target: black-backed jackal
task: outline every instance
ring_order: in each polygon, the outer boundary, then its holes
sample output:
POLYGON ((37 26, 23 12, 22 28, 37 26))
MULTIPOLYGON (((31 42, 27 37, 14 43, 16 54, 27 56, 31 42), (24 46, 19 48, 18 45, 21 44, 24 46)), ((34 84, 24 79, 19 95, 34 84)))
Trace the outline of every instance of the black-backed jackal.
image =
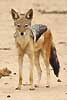
POLYGON ((19 84, 17 89, 21 89, 22 81, 22 67, 24 54, 27 54, 30 60, 31 65, 30 68, 30 87, 31 85, 30 89, 32 90, 34 89, 33 80, 33 71, 34 65, 36 66, 38 74, 38 84, 39 84, 41 77, 41 73, 42 73, 39 61, 39 56, 42 55, 44 61, 46 66, 47 80, 47 87, 50 87, 50 69, 49 65, 50 63, 54 71, 54 73, 58 78, 60 65, 59 63, 56 52, 56 49, 53 43, 52 34, 49 29, 48 29, 46 25, 38 24, 36 24, 32 26, 31 23, 33 16, 33 10, 31 9, 25 14, 18 14, 18 12, 17 12, 13 9, 11 9, 11 14, 14 21, 14 25, 16 29, 16 31, 14 35, 16 44, 18 50, 18 54, 19 70, 19 84))

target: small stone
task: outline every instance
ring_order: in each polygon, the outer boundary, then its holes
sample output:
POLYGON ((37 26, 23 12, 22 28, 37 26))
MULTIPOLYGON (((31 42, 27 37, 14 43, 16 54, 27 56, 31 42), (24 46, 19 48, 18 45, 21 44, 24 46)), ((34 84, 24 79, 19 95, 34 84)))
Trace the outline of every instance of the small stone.
POLYGON ((9 78, 12 79, 12 77, 9 78))
POLYGON ((6 85, 9 83, 4 83, 6 85))
POLYGON ((48 86, 47 84, 46 88, 50 88, 49 84, 48 86))
POLYGON ((12 96, 8 95, 7 98, 10 98, 12 96))
POLYGON ((58 82, 62 82, 59 78, 57 81, 58 82))
POLYGON ((16 73, 12 73, 15 75, 16 75, 16 73))
POLYGON ((38 88, 39 87, 36 83, 35 86, 35 88, 38 88))
POLYGON ((65 68, 62 69, 65 70, 65 68))
POLYGON ((14 90, 22 90, 20 89, 22 88, 18 87, 14 90))
POLYGON ((67 96, 67 93, 66 94, 67 96))

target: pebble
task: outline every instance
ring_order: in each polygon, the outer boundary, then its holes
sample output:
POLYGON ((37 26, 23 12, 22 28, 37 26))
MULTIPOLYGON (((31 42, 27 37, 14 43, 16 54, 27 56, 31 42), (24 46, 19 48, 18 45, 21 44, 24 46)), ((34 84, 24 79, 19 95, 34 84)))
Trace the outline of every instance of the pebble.
POLYGON ((12 96, 8 95, 7 94, 7 98, 10 98, 12 96))
POLYGON ((58 82, 62 82, 59 78, 57 81, 58 82))

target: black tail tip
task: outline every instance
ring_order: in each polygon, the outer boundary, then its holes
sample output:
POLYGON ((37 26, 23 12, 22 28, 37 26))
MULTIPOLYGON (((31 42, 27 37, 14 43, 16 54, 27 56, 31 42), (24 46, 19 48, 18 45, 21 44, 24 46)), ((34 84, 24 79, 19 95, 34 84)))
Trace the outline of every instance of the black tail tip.
POLYGON ((54 70, 54 74, 56 75, 57 78, 59 76, 59 72, 60 66, 56 65, 58 66, 52 70, 54 70))
POLYGON ((51 64, 53 68, 54 73, 56 76, 57 78, 59 75, 60 66, 59 61, 54 61, 54 63, 52 62, 51 64))
POLYGON ((56 76, 57 78, 59 76, 60 64, 57 56, 56 49, 57 48, 53 47, 51 49, 50 62, 51 65, 53 69, 54 73, 56 76))

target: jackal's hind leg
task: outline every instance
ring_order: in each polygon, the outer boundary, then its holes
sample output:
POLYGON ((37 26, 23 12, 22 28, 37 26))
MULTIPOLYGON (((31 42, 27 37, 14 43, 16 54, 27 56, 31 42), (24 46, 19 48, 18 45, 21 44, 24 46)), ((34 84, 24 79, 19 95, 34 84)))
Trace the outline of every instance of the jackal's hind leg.
POLYGON ((39 87, 40 82, 41 78, 42 71, 40 65, 39 60, 40 52, 36 52, 35 55, 35 65, 37 70, 38 76, 38 81, 36 85, 35 83, 35 87, 39 87))
POLYGON ((47 50, 45 54, 45 52, 42 52, 42 56, 45 64, 46 66, 46 70, 47 78, 47 82, 46 85, 47 83, 46 87, 49 88, 50 86, 50 74, 49 61, 49 54, 47 50))
POLYGON ((48 58, 47 57, 45 62, 46 66, 46 70, 47 78, 47 83, 46 87, 49 88, 50 86, 50 73, 49 62, 48 58))

